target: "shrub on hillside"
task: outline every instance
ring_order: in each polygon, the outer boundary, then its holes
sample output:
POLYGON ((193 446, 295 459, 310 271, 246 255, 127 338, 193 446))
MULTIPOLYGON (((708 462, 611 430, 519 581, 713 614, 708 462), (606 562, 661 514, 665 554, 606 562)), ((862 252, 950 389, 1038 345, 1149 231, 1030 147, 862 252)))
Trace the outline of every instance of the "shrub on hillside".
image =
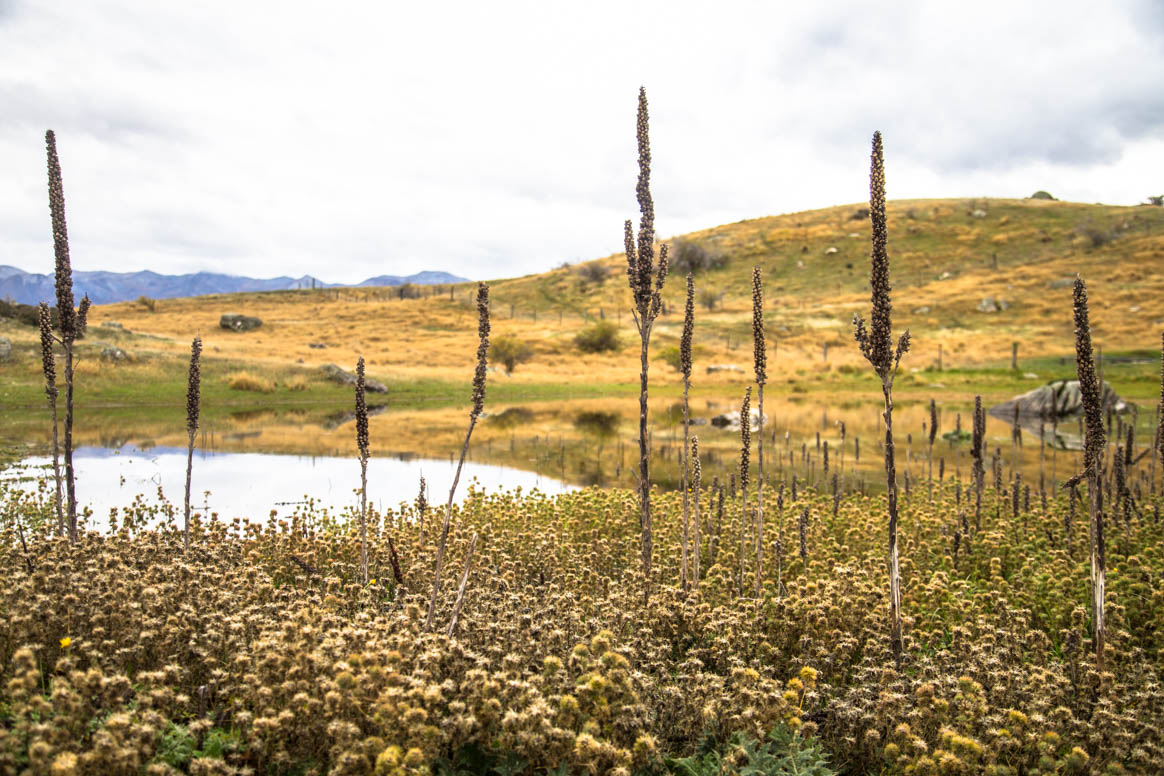
POLYGON ((670 273, 682 276, 690 273, 695 274, 711 270, 720 269, 726 265, 726 257, 717 250, 708 248, 701 244, 691 240, 683 239, 677 239, 672 241, 669 255, 670 273))
POLYGON ((579 278, 583 284, 589 284, 600 285, 604 283, 610 272, 609 268, 597 262, 591 262, 579 265, 577 270, 579 278))
POLYGON ((490 346, 490 359, 503 365, 507 374, 511 374, 518 364, 528 361, 534 354, 533 348, 527 343, 511 336, 502 336, 494 339, 490 346))
POLYGON ((588 353, 595 353, 620 350, 621 345, 619 339, 617 326, 612 322, 601 320, 593 325, 584 329, 576 335, 574 341, 579 350, 588 353))

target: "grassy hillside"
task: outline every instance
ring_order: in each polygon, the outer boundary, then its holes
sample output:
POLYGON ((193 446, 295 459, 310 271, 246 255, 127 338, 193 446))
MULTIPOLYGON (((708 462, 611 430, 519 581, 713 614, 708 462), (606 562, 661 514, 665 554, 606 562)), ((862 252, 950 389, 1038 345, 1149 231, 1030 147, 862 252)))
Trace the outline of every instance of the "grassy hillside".
MULTIPOLYGON (((1041 364, 1039 379, 1072 366, 1057 359, 1071 355, 1070 278, 1080 272, 1089 283, 1095 340, 1108 355, 1156 351, 1164 317, 1164 208, 1120 207, 1037 200, 899 200, 888 207, 896 327, 910 327, 915 345, 902 368, 930 371, 941 361, 946 370, 1009 367, 1012 342, 1019 342, 1020 373, 1041 364), (986 296, 1000 302, 997 312, 978 310, 986 296)), ((470 378, 476 335, 471 285, 425 289, 426 297, 402 300, 397 289, 309 290, 215 296, 99 306, 91 313, 90 356, 80 369, 88 387, 80 400, 121 402, 146 389, 161 402, 182 394, 184 360, 193 334, 202 334, 212 383, 246 370, 266 375, 275 390, 262 401, 316 401, 348 393, 316 378, 318 367, 331 361, 350 369, 360 354, 367 359, 369 373, 404 398, 456 401, 470 378), (265 321, 260 330, 241 335, 218 328, 219 316, 230 311, 256 315, 265 321), (134 363, 110 366, 97 360, 104 343, 121 344, 134 363), (114 320, 130 333, 100 326, 114 320)), ((697 295, 714 297, 714 309, 699 305, 695 335, 696 390, 715 390, 750 378, 750 269, 757 264, 764 268, 767 325, 776 391, 843 390, 868 379, 850 333, 853 313, 868 314, 869 221, 860 204, 749 220, 684 236, 723 265, 696 275, 697 295), (738 365, 743 371, 705 374, 706 365, 738 365)), ((570 390, 579 393, 616 391, 638 382, 624 258, 621 254, 540 274, 492 282, 495 337, 509 335, 532 345, 533 359, 493 381, 494 396, 539 397, 570 390), (622 352, 587 355, 575 348, 574 336, 603 316, 621 327, 622 352)), ((17 343, 16 363, 0 366, 5 405, 36 400, 39 368, 34 331, 11 323, 0 333, 17 343)), ((652 346, 655 356, 677 345, 682 321, 684 282, 676 271, 664 292, 669 311, 658 320, 652 346)), ((660 388, 679 384, 678 372, 656 359, 651 380, 660 388)), ((958 382, 919 374, 910 379, 928 390, 958 382)), ((1022 387, 1008 376, 995 381, 1000 392, 1022 387)), ((1154 367, 1143 368, 1146 396, 1154 367)), ((223 400, 246 394, 222 388, 223 400)))

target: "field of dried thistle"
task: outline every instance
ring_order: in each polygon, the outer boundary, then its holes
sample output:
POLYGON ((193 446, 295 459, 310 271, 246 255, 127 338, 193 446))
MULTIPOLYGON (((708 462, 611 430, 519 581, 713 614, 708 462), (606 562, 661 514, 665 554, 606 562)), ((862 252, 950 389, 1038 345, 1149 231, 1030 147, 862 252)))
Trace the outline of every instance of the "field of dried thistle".
MULTIPOLYGON (((650 340, 664 332, 669 250, 655 239, 645 92, 639 93, 639 225, 626 222, 626 264, 640 349, 638 487, 543 496, 471 493, 463 503, 416 503, 380 513, 365 501, 342 520, 311 508, 227 523, 189 508, 178 510, 135 503, 110 516, 108 532, 90 531, 76 507, 72 452, 76 342, 86 334, 87 299, 74 310, 56 140, 47 135, 61 329, 41 307, 42 386, 53 410, 63 401, 64 466, 35 494, 0 488, 0 774, 79 774, 585 774, 640 775, 1157 773, 1164 768, 1164 533, 1157 465, 1164 466, 1164 357, 1154 439, 1103 406, 1085 283, 1073 279, 1073 310, 1047 331, 1071 330, 1087 428, 1082 455, 1064 454, 1065 482, 1023 479, 1017 451, 986 450, 982 399, 974 402, 970 473, 919 480, 921 467, 894 434, 894 390, 903 362, 919 356, 910 334, 893 326, 882 137, 874 135, 871 165, 872 307, 845 306, 858 347, 843 365, 853 368, 863 355, 880 389, 884 494, 873 494, 825 468, 811 486, 781 467, 785 451, 776 443, 765 468, 765 424, 741 424, 737 476, 709 484, 702 476, 699 441, 688 426, 695 290, 689 277, 679 354, 684 391, 680 491, 659 489, 651 473, 650 340), (63 392, 57 387, 57 351, 64 355, 63 392)), ((476 289, 477 354, 462 462, 484 409, 492 311, 488 286, 476 289)), ((762 266, 755 266, 748 287, 756 401, 762 408, 769 365, 762 266)), ((207 400, 201 338, 190 349, 185 437, 192 452, 207 400)), ((359 356, 354 398, 357 458, 363 478, 371 445, 363 356, 359 356)), ((267 389, 266 376, 233 374, 267 389)), ((751 384, 741 392, 747 418, 751 384)), ((938 426, 929 414, 929 446, 938 426)))

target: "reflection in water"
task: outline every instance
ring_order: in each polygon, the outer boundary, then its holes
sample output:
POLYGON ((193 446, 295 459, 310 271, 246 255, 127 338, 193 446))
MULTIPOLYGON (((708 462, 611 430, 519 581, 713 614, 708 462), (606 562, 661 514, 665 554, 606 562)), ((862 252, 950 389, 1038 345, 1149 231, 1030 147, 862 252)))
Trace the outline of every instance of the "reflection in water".
MULTIPOLYGON (((473 436, 468 462, 504 468, 495 481, 527 486, 541 477, 577 485, 634 487, 637 467, 638 396, 622 396, 490 406, 473 436)), ((764 435, 765 474, 774 482, 796 479, 831 486, 833 475, 839 475, 841 488, 883 488, 881 405, 874 396, 863 402, 849 394, 841 396, 766 396, 764 435)), ((293 476, 287 481, 295 497, 339 492, 346 501, 328 496, 336 506, 355 502, 350 494, 358 479, 354 426, 348 409, 331 405, 206 416, 195 446, 202 462, 223 454, 257 455, 255 467, 245 478, 258 484, 302 465, 308 473, 335 466, 337 486, 293 476)), ((461 407, 430 409, 391 407, 369 418, 373 462, 414 459, 412 471, 382 478, 401 482, 398 491, 370 488, 370 497, 391 504, 412 498, 420 468, 439 465, 450 470, 464 439, 466 411, 461 407)), ((1048 445, 1039 445, 1037 422, 1023 429, 1034 434, 1035 444, 1013 447, 1011 418, 987 418, 986 449, 992 455, 998 448, 1010 467, 1018 465, 1029 483, 1046 481, 1047 488, 1080 468, 1071 438, 1078 428, 1074 419, 1042 430, 1048 445)), ((138 415, 89 412, 80 415, 75 437, 85 447, 106 446, 124 451, 154 449, 149 458, 184 451, 186 438, 181 406, 171 416, 146 419, 138 415)), ((694 396, 691 402, 692 434, 699 436, 704 482, 729 483, 738 470, 740 443, 738 430, 714 428, 710 419, 739 409, 737 396, 694 396)), ((673 397, 658 397, 649 406, 652 484, 662 489, 677 489, 681 480, 683 425, 673 397)), ((896 401, 898 468, 916 483, 929 471, 928 399, 907 397, 896 401)), ((968 431, 955 435, 959 414, 970 417, 971 402, 939 404, 940 423, 933 453, 933 471, 966 481, 970 468, 968 431)), ((4 433, 44 455, 52 436, 48 415, 25 412, 0 413, 4 433)), ((195 493, 209 488, 214 496, 235 498, 235 491, 224 486, 199 484, 204 472, 195 464, 195 493)), ((1151 413, 1140 413, 1137 446, 1144 449, 1152 438, 1151 413)), ((166 486, 166 495, 180 501, 180 485, 166 486)), ((1113 420, 1113 439, 1127 420, 1117 415, 1113 420)), ((224 510, 236 502, 210 504, 224 510)))
MULTIPOLYGON (((217 513, 223 520, 239 517, 263 521, 273 509, 286 516, 311 498, 315 506, 336 513, 355 508, 358 503, 359 467, 354 458, 195 451, 191 495, 192 507, 204 514, 217 513)), ((74 453, 79 508, 90 507, 95 515, 92 527, 104 528, 110 510, 128 506, 140 493, 147 504, 158 504, 162 498, 181 511, 185 488, 186 450, 178 448, 158 448, 146 450, 126 445, 112 450, 85 446, 74 453)), ((431 503, 445 503, 455 467, 447 460, 419 459, 407 453, 399 457, 373 457, 368 464, 368 504, 380 511, 414 500, 421 474, 428 483, 431 503)), ((571 490, 571 486, 535 473, 496 465, 466 462, 457 495, 459 502, 468 492, 468 484, 487 491, 519 488, 553 494, 571 490)), ((25 477, 21 489, 36 490, 36 478, 51 477, 51 458, 29 458, 18 468, 6 470, 1 476, 7 480, 25 477)))

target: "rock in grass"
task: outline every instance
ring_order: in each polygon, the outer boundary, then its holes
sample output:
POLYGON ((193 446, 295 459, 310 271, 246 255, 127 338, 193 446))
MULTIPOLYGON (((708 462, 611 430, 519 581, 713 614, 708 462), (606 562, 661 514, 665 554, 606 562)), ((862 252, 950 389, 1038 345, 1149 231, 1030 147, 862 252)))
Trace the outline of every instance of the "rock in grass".
POLYGON ((0 338, 0 362, 9 362, 12 358, 12 342, 7 338, 0 338))
MULTIPOLYGON (((352 373, 345 370, 335 364, 327 364, 320 368, 325 376, 332 381, 344 385, 354 386, 356 381, 356 376, 352 373)), ((366 391, 373 393, 387 393, 387 387, 382 383, 372 379, 366 379, 365 383, 366 391)))
POLYGON ((220 322, 220 328, 238 332, 245 332, 257 329, 262 325, 261 319, 257 317, 244 315, 236 313, 229 313, 221 315, 220 322))
POLYGON ((100 360, 109 363, 123 363, 129 360, 129 354, 121 348, 116 346, 111 345, 102 348, 100 355, 100 360))

